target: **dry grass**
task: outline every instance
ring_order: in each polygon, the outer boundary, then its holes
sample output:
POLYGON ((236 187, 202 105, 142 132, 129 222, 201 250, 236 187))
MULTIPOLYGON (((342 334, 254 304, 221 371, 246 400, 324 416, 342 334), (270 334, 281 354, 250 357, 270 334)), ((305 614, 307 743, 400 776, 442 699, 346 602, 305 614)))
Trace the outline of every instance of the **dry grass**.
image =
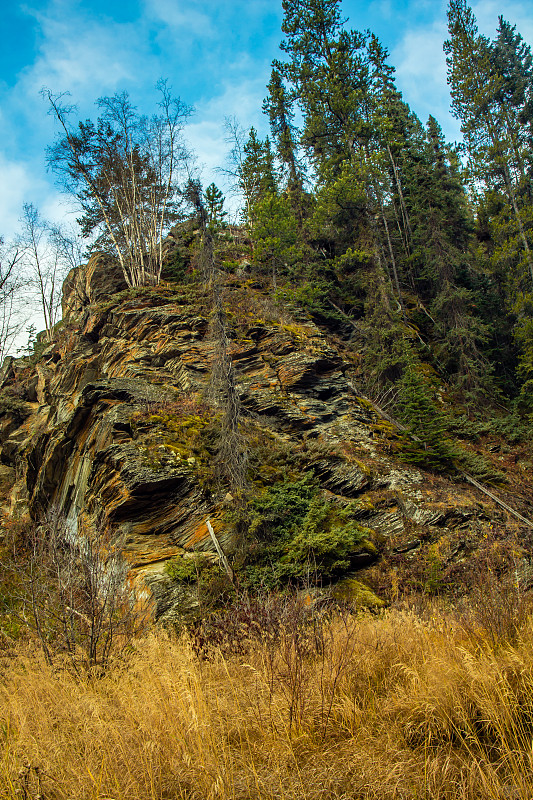
POLYGON ((53 673, 37 655, 20 654, 4 661, 3 687, 0 691, 0 735, 4 751, 0 763, 0 799, 40 797, 44 800, 173 800, 179 798, 250 800, 273 798, 353 798, 383 800, 471 799, 530 800, 533 795, 533 625, 527 620, 512 644, 468 632, 451 616, 437 612, 422 617, 408 610, 392 610, 379 617, 340 616, 326 624, 308 628, 303 641, 290 627, 281 636, 257 638, 237 656, 219 649, 199 658, 192 641, 155 633, 139 643, 127 662, 112 667, 103 678, 82 681, 66 671, 53 673))

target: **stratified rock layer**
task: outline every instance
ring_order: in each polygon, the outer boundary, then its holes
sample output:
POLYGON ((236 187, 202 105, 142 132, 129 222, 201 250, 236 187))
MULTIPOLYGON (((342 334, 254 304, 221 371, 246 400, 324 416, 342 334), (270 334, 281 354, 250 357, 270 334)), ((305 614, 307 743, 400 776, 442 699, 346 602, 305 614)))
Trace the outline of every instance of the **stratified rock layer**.
MULTIPOLYGON (((231 551, 231 536, 224 526, 223 512, 232 497, 206 489, 198 459, 187 447, 179 426, 195 426, 194 403, 201 403, 209 382, 214 349, 209 327, 210 292, 190 286, 125 291, 123 279, 112 265, 94 258, 85 270, 73 271, 65 282, 63 327, 35 365, 24 359, 15 360, 4 373, 4 392, 17 388, 20 409, 6 407, 0 419, 3 464, 0 475, 4 495, 13 484, 8 502, 12 514, 26 507, 35 518, 53 506, 60 507, 74 529, 87 534, 104 528, 125 536, 125 551, 135 579, 158 580, 168 559, 189 549, 213 550, 205 521, 210 518, 224 547, 231 551), (191 413, 172 418, 173 410, 190 403, 191 413)), ((415 558, 428 542, 461 542, 451 554, 458 558, 476 546, 490 523, 520 533, 519 523, 472 487, 405 466, 387 452, 392 429, 357 391, 357 375, 345 345, 325 336, 310 320, 290 319, 265 296, 235 279, 225 290, 230 348, 245 422, 270 437, 278 446, 297 454, 306 470, 313 472, 327 496, 336 502, 357 501, 361 524, 372 529, 377 553, 415 558)), ((372 555, 363 551, 358 566, 367 567, 372 555)), ((527 499, 520 499, 522 512, 529 512, 527 499)), ((167 592, 161 603, 170 603, 167 592)))

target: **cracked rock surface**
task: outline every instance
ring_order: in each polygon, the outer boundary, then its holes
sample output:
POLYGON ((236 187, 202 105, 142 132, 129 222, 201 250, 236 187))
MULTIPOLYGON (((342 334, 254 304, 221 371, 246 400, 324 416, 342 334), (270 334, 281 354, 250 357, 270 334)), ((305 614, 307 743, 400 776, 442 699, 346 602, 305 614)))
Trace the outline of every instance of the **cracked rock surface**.
MULTIPOLYGON (((26 509, 36 518, 52 506, 60 507, 73 526, 86 535, 102 527, 125 536, 125 556, 131 564, 132 581, 151 581, 167 605, 171 601, 159 588, 166 560, 190 549, 214 550, 205 522, 210 517, 224 546, 231 552, 232 540, 223 523, 226 494, 207 490, 193 448, 189 452, 179 429, 184 417, 172 419, 171 410, 178 404, 206 394, 214 351, 209 324, 209 296, 203 289, 166 286, 128 293, 117 270, 93 257, 86 271, 70 273, 64 288, 64 325, 35 365, 26 358, 12 360, 2 372, 3 392, 17 392, 18 409, 5 407, 0 416, 0 489, 5 513, 20 514, 26 509)), ((482 537, 488 521, 520 534, 520 525, 470 485, 429 474, 397 461, 382 440, 379 415, 357 390, 357 374, 345 348, 308 320, 286 323, 266 314, 260 319, 256 308, 267 302, 263 294, 236 280, 226 288, 226 305, 241 310, 228 317, 230 352, 245 420, 297 455, 316 477, 325 495, 339 503, 356 502, 360 523, 372 530, 377 554, 362 553, 359 567, 369 569, 369 561, 395 554, 417 559, 427 543, 446 538, 474 542, 482 537), (242 299, 248 293, 251 312, 242 312, 242 299)), ((450 546, 451 559, 465 551, 450 546)))

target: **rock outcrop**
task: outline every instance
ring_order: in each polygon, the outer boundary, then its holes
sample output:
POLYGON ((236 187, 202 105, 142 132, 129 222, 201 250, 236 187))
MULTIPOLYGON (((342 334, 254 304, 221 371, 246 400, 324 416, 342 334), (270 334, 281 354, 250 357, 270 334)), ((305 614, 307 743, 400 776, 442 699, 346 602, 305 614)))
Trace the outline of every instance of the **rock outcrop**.
MULTIPOLYGON (((208 290, 192 285, 127 290, 120 272, 108 262, 93 257, 85 270, 72 271, 65 282, 62 326, 39 360, 15 359, 3 379, 0 425, 2 489, 11 491, 5 510, 14 515, 28 511, 35 519, 53 505, 63 511, 72 529, 86 536, 104 528, 123 537, 134 583, 152 583, 163 607, 168 610, 170 595, 161 590, 166 561, 192 550, 213 551, 205 520, 211 519, 221 543, 230 553, 235 544, 225 518, 232 499, 225 488, 209 483, 214 451, 208 436, 217 411, 204 400, 214 353, 209 321, 211 302, 208 290)), ((276 307, 268 295, 240 280, 230 279, 224 292, 231 352, 242 409, 242 425, 250 450, 271 451, 272 465, 258 455, 250 479, 264 486, 268 470, 276 471, 276 454, 316 476, 326 497, 337 504, 355 503, 360 524, 372 531, 372 547, 362 549, 350 568, 367 568, 376 558, 421 559, 430 547, 440 546, 443 559, 461 559, 476 548, 491 527, 520 539, 527 530, 515 519, 470 485, 401 464, 390 445, 398 435, 357 390, 357 358, 350 358, 346 344, 328 336, 309 320, 276 307)), ((532 512, 526 493, 511 498, 525 514, 532 512)))

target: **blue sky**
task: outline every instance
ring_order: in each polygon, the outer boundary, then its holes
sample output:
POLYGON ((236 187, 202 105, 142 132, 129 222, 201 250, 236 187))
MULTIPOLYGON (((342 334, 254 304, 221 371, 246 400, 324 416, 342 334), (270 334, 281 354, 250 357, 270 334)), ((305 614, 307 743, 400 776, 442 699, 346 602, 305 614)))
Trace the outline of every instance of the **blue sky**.
MULTIPOLYGON (((54 139, 54 125, 38 92, 45 85, 57 92, 69 90, 83 117, 95 116, 95 99, 125 89, 141 111, 154 111, 156 80, 164 76, 182 100, 196 108, 186 134, 196 153, 206 182, 224 183, 213 171, 223 164, 228 145, 224 142, 223 117, 236 115, 245 129, 253 125, 266 134, 266 125, 261 110, 272 59, 278 57, 282 15, 281 0, 186 0, 28 0, 20 3, 3 0, 0 34, 0 231, 7 239, 15 233, 23 202, 34 202, 46 217, 59 221, 66 212, 65 202, 45 168, 45 147, 54 139)), ((342 8, 351 28, 373 30, 390 51, 390 61, 397 69, 397 85, 424 122, 432 112, 440 121, 449 140, 459 137, 458 123, 449 116, 449 100, 442 43, 446 36, 446 0, 344 0, 342 8)), ((533 43, 533 7, 528 0, 480 0, 472 4, 482 31, 493 36, 499 12, 516 25, 526 40, 533 43)))

